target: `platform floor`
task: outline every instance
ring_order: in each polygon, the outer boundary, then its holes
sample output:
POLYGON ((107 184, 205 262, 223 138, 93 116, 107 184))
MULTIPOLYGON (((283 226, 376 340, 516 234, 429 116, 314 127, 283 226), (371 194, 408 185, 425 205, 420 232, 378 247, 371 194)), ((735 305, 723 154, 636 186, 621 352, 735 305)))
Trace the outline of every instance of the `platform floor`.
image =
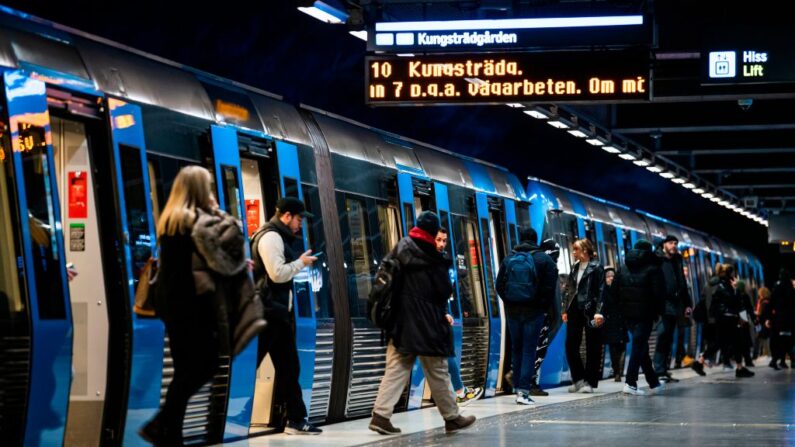
POLYGON ((531 408, 515 405, 511 396, 480 400, 463 409, 464 414, 475 414, 480 419, 472 429, 453 435, 445 435, 442 420, 435 408, 395 414, 392 422, 403 430, 402 436, 384 437, 367 430, 367 419, 344 422, 323 427, 324 433, 319 436, 290 436, 282 434, 257 437, 227 445, 238 447, 295 446, 412 445, 519 446, 530 442, 534 445, 582 446, 657 446, 696 445, 700 447, 717 446, 795 446, 795 374, 792 370, 774 371, 761 362, 754 369, 756 377, 748 379, 735 379, 733 372, 722 372, 719 367, 709 369, 707 377, 698 377, 690 370, 678 370, 673 373, 681 382, 669 385, 664 396, 638 397, 620 394, 622 384, 604 380, 594 395, 567 393, 565 387, 550 390, 550 396, 536 398, 537 405, 531 408))

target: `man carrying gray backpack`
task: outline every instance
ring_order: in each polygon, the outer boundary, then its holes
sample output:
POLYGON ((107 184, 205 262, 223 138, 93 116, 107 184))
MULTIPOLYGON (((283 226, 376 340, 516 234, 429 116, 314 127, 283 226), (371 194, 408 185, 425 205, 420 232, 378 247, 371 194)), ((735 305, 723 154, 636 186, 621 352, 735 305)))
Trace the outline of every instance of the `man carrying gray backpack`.
POLYGON ((536 349, 540 333, 544 324, 545 315, 555 295, 558 271, 555 262, 537 244, 537 233, 531 228, 520 229, 520 242, 503 261, 500 267, 497 279, 497 292, 503 301, 511 340, 511 348, 514 388, 516 395, 516 403, 522 405, 531 405, 535 402, 529 396, 530 390, 535 382, 535 371, 536 349))

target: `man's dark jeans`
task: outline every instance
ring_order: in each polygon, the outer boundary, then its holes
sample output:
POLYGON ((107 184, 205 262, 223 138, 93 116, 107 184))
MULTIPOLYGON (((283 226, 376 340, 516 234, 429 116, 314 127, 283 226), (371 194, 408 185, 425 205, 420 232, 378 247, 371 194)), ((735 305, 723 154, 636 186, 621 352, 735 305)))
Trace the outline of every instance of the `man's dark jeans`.
POLYGON ((637 386, 639 368, 643 369, 647 383, 653 388, 659 385, 659 381, 649 356, 649 348, 648 343, 653 324, 651 320, 631 320, 627 319, 627 326, 631 336, 631 350, 626 377, 626 383, 631 386, 637 386))
POLYGON ((544 323, 545 314, 540 312, 532 315, 519 315, 507 317, 507 323, 511 338, 512 354, 512 364, 515 383, 514 391, 527 393, 534 382, 535 370, 536 350, 539 336, 544 323))
POLYGON ((665 315, 662 319, 658 333, 654 358, 654 368, 657 375, 665 375, 669 368, 671 350, 673 342, 674 333, 677 329, 677 316, 665 315))

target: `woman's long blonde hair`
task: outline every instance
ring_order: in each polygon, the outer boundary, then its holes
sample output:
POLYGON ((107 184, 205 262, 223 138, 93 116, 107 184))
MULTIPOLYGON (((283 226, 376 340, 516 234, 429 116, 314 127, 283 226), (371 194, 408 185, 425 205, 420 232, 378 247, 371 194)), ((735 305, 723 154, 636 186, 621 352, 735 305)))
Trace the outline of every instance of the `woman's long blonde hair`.
POLYGON ((172 235, 189 233, 196 219, 197 208, 210 211, 217 207, 212 188, 212 176, 208 170, 199 166, 192 165, 184 167, 180 170, 173 183, 170 194, 157 225, 157 237, 159 238, 165 235, 172 235))

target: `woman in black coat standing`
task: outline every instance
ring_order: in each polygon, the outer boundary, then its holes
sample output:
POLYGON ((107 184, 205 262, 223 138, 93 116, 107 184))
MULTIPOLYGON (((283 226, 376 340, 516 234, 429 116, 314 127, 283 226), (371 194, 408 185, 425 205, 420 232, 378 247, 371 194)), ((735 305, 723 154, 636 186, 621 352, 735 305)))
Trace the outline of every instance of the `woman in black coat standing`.
POLYGON ((623 360, 628 340, 628 330, 618 302, 618 298, 613 292, 611 287, 616 274, 614 267, 609 267, 605 269, 605 277, 604 302, 602 312, 605 318, 604 331, 604 343, 608 345, 612 367, 614 380, 621 383, 624 368, 624 364, 623 360))
POLYGON ((604 317, 601 312, 604 284, 604 269, 597 259, 593 243, 587 239, 579 239, 572 244, 572 255, 578 261, 572 266, 564 298, 562 320, 567 323, 566 336, 566 355, 571 374, 572 385, 567 389, 571 393, 577 392, 591 393, 598 385, 603 344, 601 327, 604 322, 604 317), (585 330, 586 346, 586 364, 584 367, 580 354, 580 344, 585 330))
POLYGON ((786 357, 788 353, 792 361, 793 332, 795 328, 795 288, 793 284, 792 274, 787 269, 782 269, 779 273, 779 280, 774 288, 770 300, 763 317, 765 327, 770 330, 770 344, 772 359, 769 366, 775 369, 782 367, 787 368, 786 357))
POLYGON ((724 265, 719 274, 720 281, 714 292, 710 310, 714 315, 717 321, 717 336, 724 361, 724 366, 729 368, 732 357, 736 364, 735 377, 751 377, 755 374, 742 366, 743 357, 741 350, 744 342, 740 337, 740 331, 741 321, 740 314, 743 309, 741 299, 736 290, 738 279, 733 265, 724 265))

